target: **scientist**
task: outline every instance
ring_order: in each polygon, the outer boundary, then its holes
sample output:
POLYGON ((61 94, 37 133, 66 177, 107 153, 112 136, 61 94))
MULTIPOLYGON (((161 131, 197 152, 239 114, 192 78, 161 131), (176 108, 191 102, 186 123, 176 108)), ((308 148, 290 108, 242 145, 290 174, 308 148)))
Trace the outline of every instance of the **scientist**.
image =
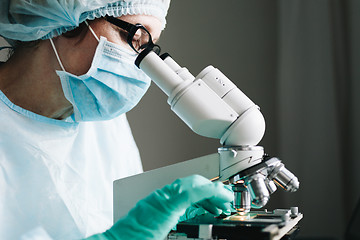
POLYGON ((194 203, 213 213, 218 214, 228 209, 233 194, 220 183, 213 183, 200 176, 192 176, 179 180, 156 191, 137 203, 127 215, 112 226, 112 182, 116 179, 139 173, 142 169, 138 151, 132 136, 125 114, 137 104, 150 85, 150 79, 133 64, 137 53, 149 42, 156 41, 165 25, 165 18, 170 0, 2 0, 0 4, 0 34, 13 46, 13 53, 5 63, 0 64, 0 239, 137 239, 163 239, 179 220, 188 217, 194 203))

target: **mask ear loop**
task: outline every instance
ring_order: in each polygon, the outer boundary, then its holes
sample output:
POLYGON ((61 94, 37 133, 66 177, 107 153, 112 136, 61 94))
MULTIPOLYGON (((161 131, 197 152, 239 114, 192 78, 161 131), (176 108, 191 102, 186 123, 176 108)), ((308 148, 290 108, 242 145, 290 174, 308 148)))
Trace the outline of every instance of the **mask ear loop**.
MULTIPOLYGON (((62 70, 65 71, 65 69, 61 61, 57 51, 54 43, 52 39, 50 38, 49 40, 51 44, 57 59, 62 70)), ((92 28, 91 27, 85 19, 85 23, 88 27, 91 32, 98 42, 100 41, 99 39, 92 28)))
POLYGON ((50 38, 49 40, 51 44, 57 59, 62 70, 65 71, 65 69, 61 61, 55 46, 52 39, 50 38))
POLYGON ((86 20, 85 19, 85 23, 88 27, 91 32, 98 42, 100 41, 98 37, 95 33, 91 26, 90 26, 86 20))

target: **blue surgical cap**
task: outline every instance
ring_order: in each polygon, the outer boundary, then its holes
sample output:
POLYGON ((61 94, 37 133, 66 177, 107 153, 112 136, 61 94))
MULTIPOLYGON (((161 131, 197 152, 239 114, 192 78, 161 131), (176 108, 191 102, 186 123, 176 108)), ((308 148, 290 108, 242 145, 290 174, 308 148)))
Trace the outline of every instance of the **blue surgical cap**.
POLYGON ((78 0, 0 0, 0 35, 6 39, 11 40, 31 41, 34 40, 51 38, 73 29, 86 20, 91 20, 102 17, 106 15, 117 17, 124 15, 139 15, 137 14, 156 16, 163 24, 164 29, 166 21, 165 19, 170 2, 170 0, 78 0))

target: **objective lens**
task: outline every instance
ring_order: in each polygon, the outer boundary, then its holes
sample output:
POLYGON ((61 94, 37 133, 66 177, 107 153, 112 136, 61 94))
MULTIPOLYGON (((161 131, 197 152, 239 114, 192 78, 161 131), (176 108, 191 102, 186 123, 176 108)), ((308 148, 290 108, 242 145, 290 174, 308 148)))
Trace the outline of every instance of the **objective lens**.
POLYGON ((299 183, 298 179, 295 175, 285 168, 283 164, 282 164, 277 167, 271 175, 273 175, 273 180, 277 185, 281 187, 285 190, 288 191, 293 192, 297 191, 299 187, 299 183))
POLYGON ((256 174, 251 177, 247 186, 249 189, 250 194, 252 201, 252 206, 256 208, 260 208, 266 205, 270 197, 269 191, 267 189, 265 182, 265 177, 261 174, 257 173, 259 174, 256 174))
POLYGON ((238 212, 242 213, 246 213, 250 211, 251 205, 251 201, 250 194, 247 188, 242 184, 234 184, 232 188, 234 192, 234 207, 238 212))
POLYGON ((268 179, 267 177, 265 180, 265 182, 266 186, 270 194, 274 193, 277 189, 277 188, 274 182, 273 181, 268 179))

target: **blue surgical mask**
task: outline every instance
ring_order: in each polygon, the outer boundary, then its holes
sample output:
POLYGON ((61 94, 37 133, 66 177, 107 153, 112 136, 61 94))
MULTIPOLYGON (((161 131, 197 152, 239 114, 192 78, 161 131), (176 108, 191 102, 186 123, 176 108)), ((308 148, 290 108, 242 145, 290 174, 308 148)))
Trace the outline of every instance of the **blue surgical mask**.
MULTIPOLYGON (((55 71, 60 78, 64 94, 68 101, 73 105, 75 121, 86 121, 109 120, 129 111, 139 102, 149 87, 151 81, 148 76, 135 66, 134 62, 137 55, 126 48, 110 42, 104 37, 101 36, 89 71, 85 75, 77 76, 65 71, 59 58, 58 59, 64 71, 55 71)), ((51 41, 56 54, 56 49, 51 41)))

